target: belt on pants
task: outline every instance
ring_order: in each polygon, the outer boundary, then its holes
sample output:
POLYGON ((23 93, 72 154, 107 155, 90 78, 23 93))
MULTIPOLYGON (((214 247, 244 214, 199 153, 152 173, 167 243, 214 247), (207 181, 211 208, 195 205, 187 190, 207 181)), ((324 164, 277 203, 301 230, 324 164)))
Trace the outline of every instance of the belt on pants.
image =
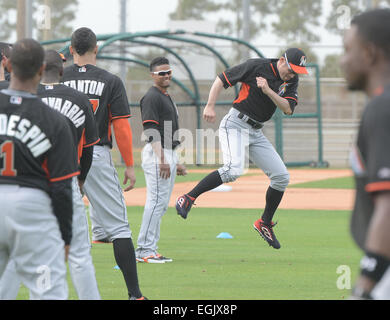
POLYGON ((244 121, 250 125, 251 125, 253 129, 259 129, 263 128, 264 125, 261 123, 253 120, 244 114, 240 112, 238 115, 238 118, 242 119, 244 121), (246 120, 243 118, 247 118, 246 120))

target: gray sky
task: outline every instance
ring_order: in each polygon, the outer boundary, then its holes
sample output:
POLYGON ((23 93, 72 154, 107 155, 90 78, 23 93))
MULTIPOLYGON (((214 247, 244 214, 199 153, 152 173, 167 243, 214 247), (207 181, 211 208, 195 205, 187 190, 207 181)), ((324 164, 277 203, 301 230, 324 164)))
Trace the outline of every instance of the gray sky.
MULTIPOLYGON (((177 0, 128 0, 127 28, 129 32, 162 30, 166 29, 169 18, 169 13, 175 10, 177 4, 177 0)), ((78 9, 76 15, 76 19, 73 24, 75 28, 83 26, 89 27, 98 34, 114 33, 119 32, 120 24, 119 15, 120 5, 120 0, 80 0, 78 9)), ((335 36, 322 28, 318 31, 321 36, 320 48, 314 49, 321 60, 327 54, 341 52, 342 40, 340 36, 335 36)), ((272 34, 268 33, 262 35, 260 39, 255 41, 254 45, 262 44, 261 50, 264 55, 269 56, 274 56, 279 49, 272 46, 276 43, 282 44, 280 40, 275 38, 272 34)), ((330 9, 331 0, 324 0, 324 12, 328 13, 330 9)))

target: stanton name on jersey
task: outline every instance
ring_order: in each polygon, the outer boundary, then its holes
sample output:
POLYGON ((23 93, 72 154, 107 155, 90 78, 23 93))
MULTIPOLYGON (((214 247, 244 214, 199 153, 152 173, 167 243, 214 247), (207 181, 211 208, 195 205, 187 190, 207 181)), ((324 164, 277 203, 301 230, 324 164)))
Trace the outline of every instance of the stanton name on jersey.
POLYGON ((105 83, 93 80, 72 80, 68 81, 64 81, 63 84, 67 86, 77 90, 84 93, 84 94, 91 95, 102 96, 105 85, 105 83))

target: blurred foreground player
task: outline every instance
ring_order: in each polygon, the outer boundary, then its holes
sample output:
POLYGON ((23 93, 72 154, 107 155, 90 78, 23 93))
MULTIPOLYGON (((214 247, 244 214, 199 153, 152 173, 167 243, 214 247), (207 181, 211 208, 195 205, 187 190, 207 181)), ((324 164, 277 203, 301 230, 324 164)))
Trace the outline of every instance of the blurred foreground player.
POLYGON ((352 292, 351 298, 374 299, 390 299, 390 150, 389 146, 390 136, 390 9, 377 9, 372 11, 368 11, 354 18, 350 29, 346 32, 344 40, 345 53, 341 61, 350 90, 362 90, 368 95, 370 100, 363 113, 357 139, 357 143, 351 155, 351 164, 356 180, 356 198, 351 223, 351 230, 353 238, 365 254, 361 261, 361 272, 352 292))

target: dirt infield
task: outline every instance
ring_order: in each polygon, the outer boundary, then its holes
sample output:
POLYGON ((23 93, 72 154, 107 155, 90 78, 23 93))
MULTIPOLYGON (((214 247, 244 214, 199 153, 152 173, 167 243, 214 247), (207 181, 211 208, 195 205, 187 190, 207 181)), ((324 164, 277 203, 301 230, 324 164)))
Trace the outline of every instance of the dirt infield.
MULTIPOLYGON (((231 191, 225 192, 221 192, 211 191, 200 196, 196 202, 197 207, 236 208, 264 208, 265 204, 265 192, 269 185, 269 179, 259 170, 250 170, 255 175, 245 176, 240 178, 233 183, 230 183, 231 191)), ((339 189, 319 189, 297 188, 289 187, 286 192, 281 204, 279 208, 294 209, 341 210, 351 210, 353 205, 354 197, 354 190, 339 189)), ((352 172, 350 170, 326 169, 290 169, 290 185, 300 183, 326 179, 351 176, 352 172)), ((124 194, 127 206, 144 206, 146 197, 146 188, 138 188, 124 194)), ((192 182, 180 183, 178 178, 173 191, 169 205, 174 206, 176 198, 180 195, 191 190, 197 182, 192 182)), ((200 170, 190 170, 193 172, 204 172, 205 175, 211 171, 202 169, 200 170)))

